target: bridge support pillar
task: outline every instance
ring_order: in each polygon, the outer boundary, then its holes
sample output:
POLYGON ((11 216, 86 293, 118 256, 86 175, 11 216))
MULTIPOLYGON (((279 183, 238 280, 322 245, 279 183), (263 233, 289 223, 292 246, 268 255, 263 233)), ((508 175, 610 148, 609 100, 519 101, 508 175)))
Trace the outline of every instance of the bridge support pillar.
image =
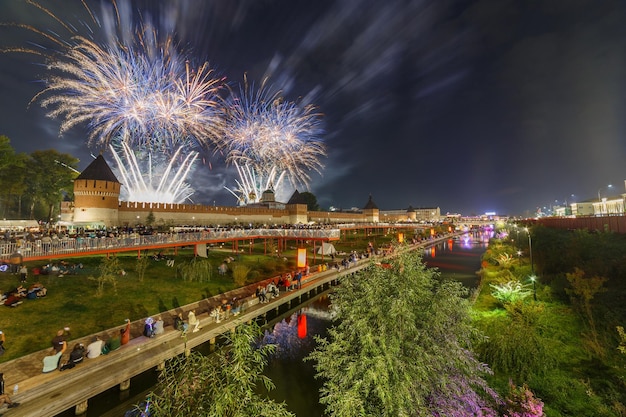
POLYGON ((129 379, 120 383, 120 387, 119 385, 120 391, 125 391, 130 389, 130 379, 129 379))
POLYGON ((211 338, 209 341, 209 342, 211 345, 215 345, 216 343, 216 338, 214 337, 215 338, 211 338))
POLYGON ((87 412, 88 406, 88 400, 86 400, 80 403, 75 406, 75 415, 79 416, 87 412))

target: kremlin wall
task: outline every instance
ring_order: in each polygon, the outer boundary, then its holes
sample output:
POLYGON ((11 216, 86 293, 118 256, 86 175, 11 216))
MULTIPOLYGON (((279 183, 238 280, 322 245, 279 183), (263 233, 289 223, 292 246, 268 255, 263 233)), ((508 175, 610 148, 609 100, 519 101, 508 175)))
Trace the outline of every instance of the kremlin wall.
POLYGON ((438 221, 440 217, 439 208, 434 208, 397 210, 381 212, 370 197, 363 209, 347 211, 308 211, 306 203, 296 190, 287 203, 275 202, 273 190, 264 191, 260 203, 244 206, 208 206, 204 205, 131 202, 119 201, 121 185, 101 154, 74 180, 74 202, 64 202, 61 211, 61 220, 70 223, 96 227, 123 227, 146 223, 149 216, 153 216, 155 226, 174 226, 185 225, 189 226, 243 224, 263 224, 274 225, 315 223, 320 224, 395 222, 438 221))

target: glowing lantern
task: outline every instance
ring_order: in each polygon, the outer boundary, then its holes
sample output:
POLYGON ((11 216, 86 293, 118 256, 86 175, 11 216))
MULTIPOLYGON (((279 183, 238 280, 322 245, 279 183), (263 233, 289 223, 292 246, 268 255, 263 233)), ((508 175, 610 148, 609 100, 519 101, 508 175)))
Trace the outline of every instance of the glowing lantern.
POLYGON ((298 248, 297 253, 297 267, 299 268, 303 268, 305 267, 307 262, 306 257, 306 248, 298 248))
POLYGON ((435 231, 432 227, 430 230, 431 237, 432 236, 436 235, 435 234, 435 231))
POLYGON ((402 233, 398 233, 398 241, 399 243, 403 243, 404 239, 404 234, 402 233))

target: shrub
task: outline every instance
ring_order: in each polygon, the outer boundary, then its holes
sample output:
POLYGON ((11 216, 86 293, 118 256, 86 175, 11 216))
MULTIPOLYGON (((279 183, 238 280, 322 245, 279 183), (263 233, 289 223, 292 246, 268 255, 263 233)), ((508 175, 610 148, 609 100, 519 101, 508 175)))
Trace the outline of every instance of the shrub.
POLYGON ((516 280, 512 280, 502 284, 489 284, 491 288, 493 288, 492 296, 504 305, 510 303, 514 303, 520 301, 529 296, 532 292, 531 287, 523 284, 516 280))
POLYGON ((213 271, 211 262, 205 259, 193 258, 192 260, 186 263, 182 263, 177 266, 177 270, 184 281, 209 282, 211 279, 213 271))
POLYGON ((506 401, 506 412, 504 413, 504 417, 541 417, 544 415, 543 410, 543 402, 539 399, 535 397, 526 384, 520 387, 516 386, 511 382, 510 385, 510 391, 506 401))
POLYGON ((232 268, 233 276, 234 283, 238 286, 243 286, 245 285, 247 280, 248 274, 250 272, 250 268, 245 265, 241 264, 237 264, 232 268))

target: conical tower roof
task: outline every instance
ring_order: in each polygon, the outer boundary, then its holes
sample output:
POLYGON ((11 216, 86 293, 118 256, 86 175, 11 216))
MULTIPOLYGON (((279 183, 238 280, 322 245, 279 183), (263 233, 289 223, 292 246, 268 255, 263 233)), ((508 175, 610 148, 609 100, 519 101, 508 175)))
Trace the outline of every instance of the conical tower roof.
POLYGON ((307 204, 307 203, 302 197, 297 189, 296 189, 290 198, 287 204, 307 204))
POLYGON ((79 180, 83 179, 92 180, 100 180, 119 183, 119 182, 109 166, 101 154, 95 158, 93 162, 84 169, 76 179, 79 180))
POLYGON ((372 198, 372 195, 370 194, 368 201, 364 207, 362 208, 365 209, 378 209, 377 205, 374 202, 372 198))

